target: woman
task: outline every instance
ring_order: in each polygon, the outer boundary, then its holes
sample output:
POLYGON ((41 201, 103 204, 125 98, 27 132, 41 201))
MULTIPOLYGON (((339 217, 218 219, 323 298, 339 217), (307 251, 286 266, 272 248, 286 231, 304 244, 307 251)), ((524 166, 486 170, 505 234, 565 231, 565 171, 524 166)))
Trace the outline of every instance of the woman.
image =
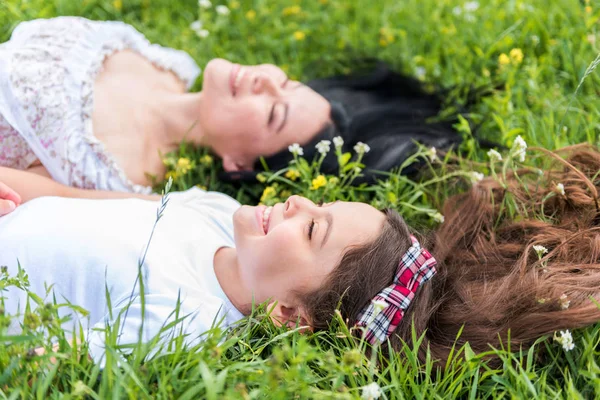
POLYGON ((150 43, 131 26, 118 22, 96 22, 74 17, 59 18, 22 22, 14 31, 10 40, 0 46, 0 82, 0 166, 40 173, 68 186, 150 194, 151 176, 163 177, 165 170, 161 155, 176 149, 182 140, 208 147, 223 159, 224 170, 234 173, 228 177, 253 176, 242 172, 252 170, 259 156, 279 155, 268 163, 273 169, 288 163, 287 146, 296 142, 302 144, 343 135, 348 149, 376 130, 379 140, 369 140, 371 146, 392 147, 385 158, 365 160, 369 167, 386 170, 399 164, 406 153, 412 151, 413 139, 442 148, 459 141, 449 123, 426 124, 427 118, 437 115, 441 106, 440 98, 424 93, 417 82, 381 68, 366 77, 342 77, 319 80, 307 85, 290 80, 282 70, 272 65, 242 66, 220 59, 210 60, 204 71, 202 92, 187 93, 201 71, 186 53, 150 43), (376 126, 386 127, 381 133, 376 126))
MULTIPOLYGON (((192 340, 218 316, 225 318, 225 327, 247 312, 251 302, 275 301, 274 316, 292 326, 299 321, 316 329, 326 329, 338 307, 343 319, 358 327, 353 330, 373 344, 389 342, 396 349, 416 336, 425 335, 420 357, 424 360, 427 347, 442 366, 454 347, 468 342, 477 353, 508 342, 527 349, 538 338, 562 329, 580 328, 600 321, 600 311, 593 299, 600 295, 600 246, 597 172, 600 168, 600 153, 595 149, 577 148, 564 160, 557 157, 559 167, 546 169, 541 177, 537 171, 524 170, 500 183, 487 177, 466 193, 449 198, 443 210, 447 221, 430 236, 413 235, 398 213, 386 209, 383 213, 361 203, 329 203, 320 207, 296 195, 273 207, 241 207, 226 196, 194 190, 174 195, 156 229, 145 263, 151 331, 145 337, 151 337, 168 317, 180 293, 185 305, 181 308, 199 319, 184 328, 192 340), (538 215, 537 219, 512 220, 504 214, 510 197, 523 207, 523 215, 538 215)), ((55 277, 53 270, 41 272, 56 260, 56 268, 65 268, 57 287, 85 302, 90 293, 103 293, 104 277, 121 301, 129 301, 139 249, 146 243, 158 203, 135 200, 117 201, 94 201, 75 199, 41 198, 0 219, 0 263, 16 269, 16 256, 24 268, 35 268, 36 274, 28 274, 40 291, 44 279, 55 277)), ((135 341, 139 320, 139 300, 134 301, 130 325, 124 340, 135 341)), ((40 184, 32 188, 17 178, 9 184, 29 198, 39 195, 40 184)), ((104 301, 96 294, 92 322, 103 326, 104 301)), ((101 358, 102 337, 91 335, 92 355, 101 358)), ((61 194, 80 196, 86 192, 69 188, 61 194)), ((43 190, 56 190, 57 183, 51 182, 43 190)), ((0 182, 10 176, 0 169, 0 182)))

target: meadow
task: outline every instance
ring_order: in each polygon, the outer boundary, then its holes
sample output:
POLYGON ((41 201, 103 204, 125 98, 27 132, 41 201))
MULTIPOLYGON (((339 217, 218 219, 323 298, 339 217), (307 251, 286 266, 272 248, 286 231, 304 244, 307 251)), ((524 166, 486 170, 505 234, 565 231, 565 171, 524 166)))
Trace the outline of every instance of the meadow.
MULTIPOLYGON (((183 144, 177 153, 164 155, 169 171, 166 177, 157 177, 156 186, 160 191, 170 177, 173 191, 197 186, 229 193, 243 202, 271 204, 296 193, 317 200, 362 200, 379 207, 396 207, 413 226, 432 229, 444 220, 439 211, 445 197, 468 188, 484 175, 501 174, 499 167, 522 167, 514 153, 515 139, 520 135, 530 147, 553 149, 584 142, 598 145, 600 122, 596 65, 600 62, 600 2, 585 0, 489 0, 471 1, 449 0, 214 0, 210 3, 187 0, 3 0, 0 4, 0 42, 6 41, 19 21, 63 15, 128 22, 146 35, 150 41, 187 51, 202 66, 213 57, 222 57, 242 64, 276 63, 294 79, 301 80, 352 72, 355 60, 373 57, 382 59, 398 70, 418 78, 429 88, 450 88, 448 105, 443 114, 461 116, 455 127, 465 139, 459 148, 434 160, 431 149, 422 148, 409 162, 421 160, 424 172, 414 181, 397 170, 370 186, 352 187, 352 173, 360 174, 360 155, 340 156, 340 174, 320 175, 317 160, 297 161, 284 171, 264 171, 255 183, 234 186, 219 181, 220 163, 203 149, 195 149, 183 144), (477 139, 493 140, 506 161, 495 167, 477 139), (477 99, 466 114, 460 112, 471 87, 490 87, 489 95, 477 99)), ((430 357, 424 364, 415 357, 419 338, 385 363, 379 363, 380 352, 365 356, 365 344, 352 340, 343 321, 333 321, 330 331, 307 335, 273 326, 260 307, 231 334, 215 328, 203 344, 186 349, 181 338, 174 338, 157 356, 154 351, 164 345, 156 341, 123 349, 109 341, 107 362, 103 368, 88 361, 85 344, 73 347, 68 339, 68 322, 62 328, 56 313, 58 303, 32 296, 32 301, 43 305, 25 316, 23 335, 5 336, 12 317, 0 305, 0 398, 203 398, 210 399, 367 398, 374 387, 373 397, 392 399, 485 398, 600 398, 600 371, 598 351, 600 324, 572 332, 574 348, 568 351, 552 337, 541 338, 528 352, 515 348, 489 348, 502 361, 498 367, 485 363, 486 354, 475 354, 469 346, 457 346, 450 361, 439 369, 430 357), (131 353, 124 361, 117 356, 122 349, 131 353), (45 356, 34 353, 37 346, 47 348, 45 356)), ((10 276, 0 270, 0 295, 7 286, 27 287, 26 275, 10 276)), ((541 151, 529 150, 523 164, 542 169, 548 158, 541 151)), ((511 205, 510 215, 518 215, 518 204, 511 205)), ((118 328, 107 327, 107 335, 111 338, 118 328)), ((201 76, 193 89, 201 89, 201 76)))

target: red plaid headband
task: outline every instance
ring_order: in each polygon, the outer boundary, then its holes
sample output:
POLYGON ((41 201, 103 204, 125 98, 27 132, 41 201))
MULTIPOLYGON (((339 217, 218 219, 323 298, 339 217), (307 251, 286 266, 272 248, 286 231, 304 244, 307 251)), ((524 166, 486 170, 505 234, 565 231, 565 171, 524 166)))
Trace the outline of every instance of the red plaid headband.
POLYGON ((437 263, 435 259, 427 250, 422 248, 416 238, 411 235, 412 245, 402 257, 392 284, 377 294, 369 304, 359 314, 356 325, 365 327, 364 337, 371 344, 384 342, 392 333, 401 321, 417 290, 420 285, 433 277, 436 273, 435 267, 437 263))

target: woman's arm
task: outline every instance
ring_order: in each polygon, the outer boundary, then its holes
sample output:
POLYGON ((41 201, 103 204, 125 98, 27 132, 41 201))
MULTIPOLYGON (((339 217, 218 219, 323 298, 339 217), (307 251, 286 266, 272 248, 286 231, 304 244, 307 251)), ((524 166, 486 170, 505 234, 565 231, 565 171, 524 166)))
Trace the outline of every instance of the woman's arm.
POLYGON ((37 174, 5 167, 0 167, 0 182, 6 185, 19 195, 22 202, 26 202, 35 198, 46 196, 53 196, 77 198, 104 199, 139 198, 151 200, 159 200, 161 195, 147 195, 132 193, 79 189, 60 184, 50 179, 37 174))

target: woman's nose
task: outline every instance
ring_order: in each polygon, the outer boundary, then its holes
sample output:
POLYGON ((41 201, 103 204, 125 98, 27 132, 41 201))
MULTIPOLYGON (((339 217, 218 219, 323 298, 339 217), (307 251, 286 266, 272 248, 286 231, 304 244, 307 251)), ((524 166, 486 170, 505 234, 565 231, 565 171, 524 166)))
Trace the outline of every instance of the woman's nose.
POLYGON ((286 218, 294 216, 298 212, 303 210, 308 212, 313 205, 314 207, 314 203, 307 199, 297 195, 293 195, 288 198, 284 204, 284 215, 286 218))
POLYGON ((252 89, 253 93, 257 94, 261 94, 266 92, 272 95, 278 95, 280 91, 280 88, 272 77, 263 73, 258 73, 254 78, 252 89))

